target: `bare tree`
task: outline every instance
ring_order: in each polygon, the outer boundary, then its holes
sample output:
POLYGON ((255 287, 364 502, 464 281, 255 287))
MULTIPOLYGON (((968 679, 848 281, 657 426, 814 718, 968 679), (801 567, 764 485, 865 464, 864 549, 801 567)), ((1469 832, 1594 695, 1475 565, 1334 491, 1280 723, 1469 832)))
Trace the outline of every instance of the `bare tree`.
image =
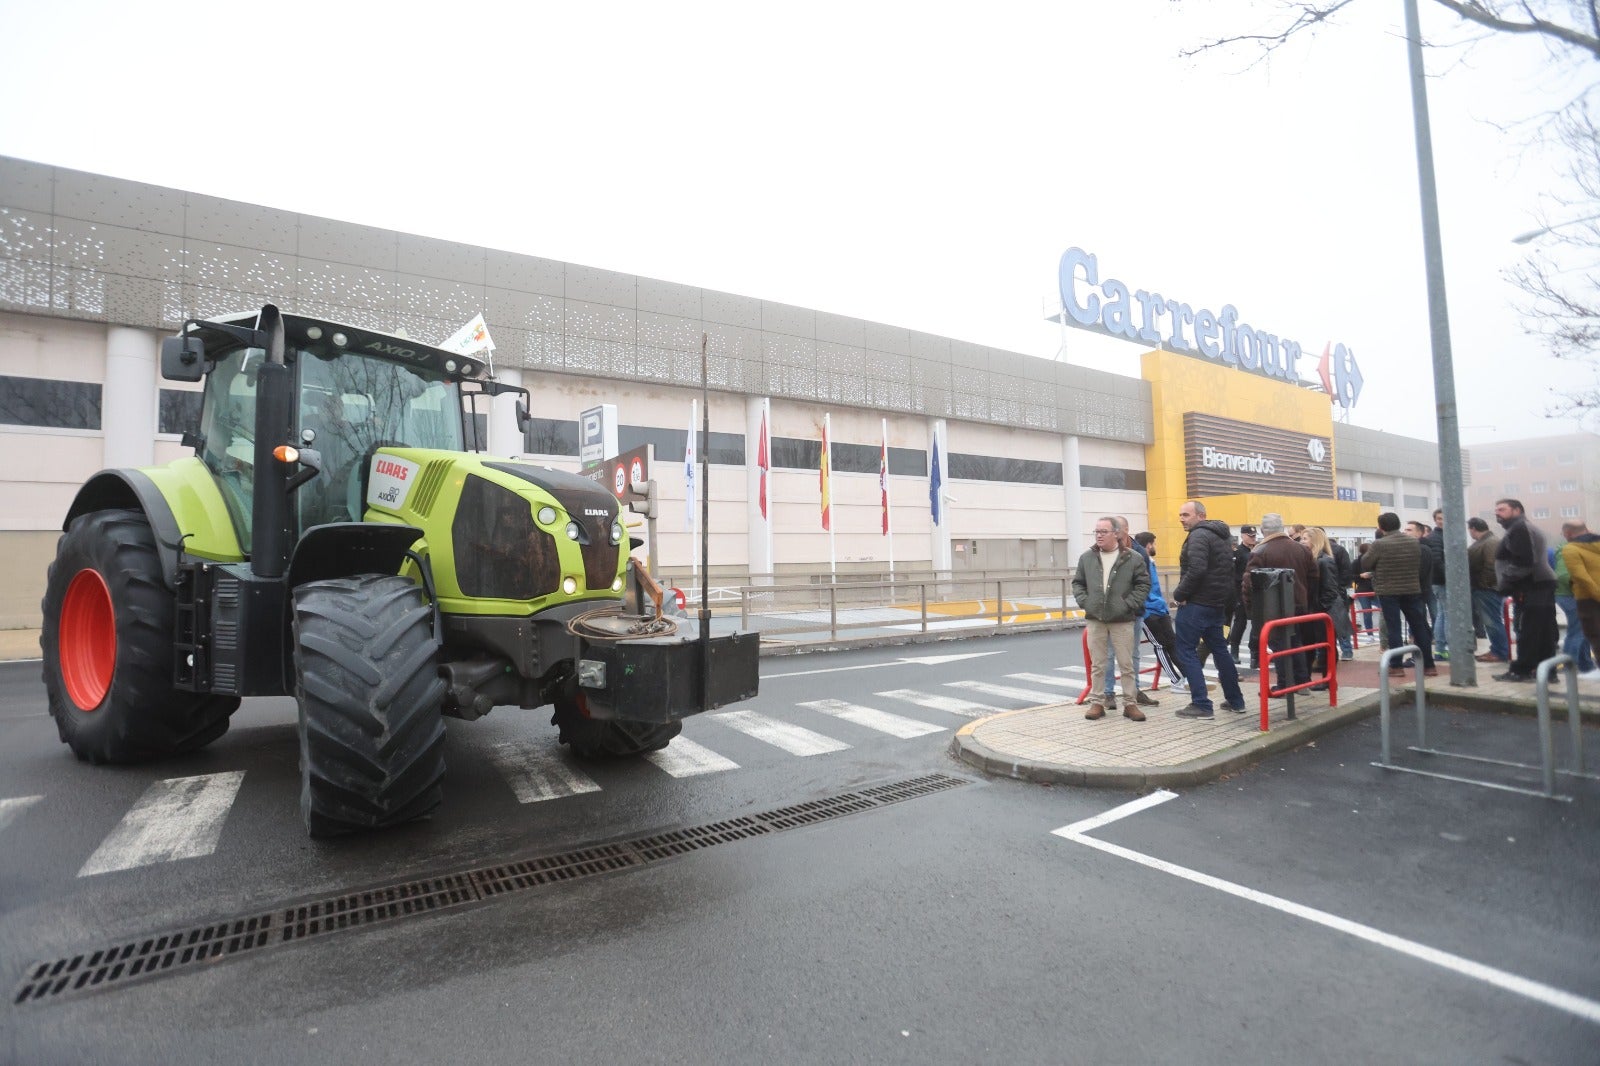
MULTIPOLYGON (((1556 50, 1585 58, 1600 59, 1600 13, 1595 2, 1548 0, 1539 3, 1532 0, 1430 0, 1461 18, 1463 28, 1485 34, 1500 33, 1535 36, 1548 42, 1556 50)), ((1300 0, 1277 0, 1271 6, 1278 12, 1264 31, 1222 37, 1179 52, 1186 58, 1209 51, 1238 45, 1259 46, 1265 56, 1297 36, 1335 23, 1335 16, 1358 0, 1326 0, 1317 3, 1300 0)))
MULTIPOLYGON (((1563 188, 1547 197, 1546 226, 1523 239, 1537 242, 1522 264, 1506 273, 1521 292, 1524 329, 1542 338, 1553 357, 1589 363, 1600 353, 1600 130, 1594 118, 1600 69, 1597 64, 1594 78, 1581 87, 1562 108, 1530 119, 1534 139, 1556 150, 1566 161, 1563 188)), ((1553 63, 1577 70, 1579 65, 1600 59, 1600 5, 1592 0, 1429 0, 1458 17, 1457 36, 1423 42, 1434 48, 1480 44, 1505 34, 1534 37, 1545 43, 1553 63)), ((1270 0, 1273 13, 1262 31, 1219 37, 1180 52, 1185 58, 1236 47, 1255 51, 1252 64, 1266 59, 1291 40, 1337 24, 1337 17, 1359 0, 1270 0)), ((1582 417, 1600 427, 1600 379, 1593 366, 1575 367, 1569 379, 1552 388, 1549 417, 1582 417)))

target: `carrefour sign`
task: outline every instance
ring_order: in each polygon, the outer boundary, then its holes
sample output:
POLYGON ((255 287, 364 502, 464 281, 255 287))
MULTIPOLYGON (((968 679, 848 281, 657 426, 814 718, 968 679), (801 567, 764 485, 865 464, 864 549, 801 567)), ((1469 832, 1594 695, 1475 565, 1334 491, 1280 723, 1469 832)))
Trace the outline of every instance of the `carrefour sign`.
MULTIPOLYGON (((1116 278, 1101 279, 1097 256, 1073 246, 1063 254, 1058 272, 1063 313, 1073 325, 1116 337, 1226 363, 1238 369, 1299 384, 1298 362, 1306 355, 1299 343, 1242 322, 1236 307, 1226 303, 1219 313, 1142 289, 1133 290, 1116 278)), ((1363 382, 1353 356, 1343 344, 1327 344, 1317 366, 1320 378, 1329 397, 1346 407, 1354 406, 1363 382)))

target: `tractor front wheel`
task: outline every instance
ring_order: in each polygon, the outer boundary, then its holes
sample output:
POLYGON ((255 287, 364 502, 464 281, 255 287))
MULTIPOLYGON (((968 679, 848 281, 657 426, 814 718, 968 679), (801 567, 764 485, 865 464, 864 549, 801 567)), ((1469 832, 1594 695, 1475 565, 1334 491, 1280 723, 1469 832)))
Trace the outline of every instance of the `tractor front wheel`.
POLYGON ((240 699, 177 690, 173 687, 175 596, 163 579, 154 533, 142 512, 118 509, 95 512, 78 517, 58 542, 57 556, 49 569, 42 611, 43 674, 49 709, 61 738, 80 759, 93 763, 132 763, 195 750, 223 735, 240 699))
POLYGON ((387 574, 307 582, 293 590, 294 661, 299 720, 302 817, 310 835, 321 837, 389 826, 429 815, 441 803, 445 736, 441 710, 445 684, 439 674, 439 647, 420 588, 405 578, 387 574))
POLYGON ((632 756, 662 749, 683 730, 681 721, 662 724, 628 720, 599 720, 588 718, 582 711, 582 693, 555 701, 552 723, 559 728, 559 742, 569 745, 573 753, 581 758, 594 759, 632 756))

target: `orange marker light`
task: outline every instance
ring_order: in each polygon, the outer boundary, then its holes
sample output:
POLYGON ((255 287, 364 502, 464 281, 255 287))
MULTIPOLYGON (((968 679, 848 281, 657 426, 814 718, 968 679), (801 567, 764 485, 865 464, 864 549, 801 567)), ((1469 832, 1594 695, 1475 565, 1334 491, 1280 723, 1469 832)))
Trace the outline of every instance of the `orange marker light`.
POLYGON ((278 461, 288 464, 298 462, 300 454, 297 448, 289 445, 280 445, 274 449, 273 454, 278 461))

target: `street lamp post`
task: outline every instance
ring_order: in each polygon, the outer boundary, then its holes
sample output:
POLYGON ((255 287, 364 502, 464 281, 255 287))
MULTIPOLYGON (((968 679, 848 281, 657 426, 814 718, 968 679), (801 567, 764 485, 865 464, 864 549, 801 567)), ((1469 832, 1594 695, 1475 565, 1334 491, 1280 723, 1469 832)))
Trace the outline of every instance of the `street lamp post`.
POLYGON ((1452 686, 1476 686, 1475 636, 1472 623, 1464 490, 1441 240, 1417 0, 1404 0, 1422 219, 1440 459, 1440 478, 1445 525, 1446 586, 1457 591, 1448 597, 1446 622, 1450 649, 1450 682, 1452 686))

